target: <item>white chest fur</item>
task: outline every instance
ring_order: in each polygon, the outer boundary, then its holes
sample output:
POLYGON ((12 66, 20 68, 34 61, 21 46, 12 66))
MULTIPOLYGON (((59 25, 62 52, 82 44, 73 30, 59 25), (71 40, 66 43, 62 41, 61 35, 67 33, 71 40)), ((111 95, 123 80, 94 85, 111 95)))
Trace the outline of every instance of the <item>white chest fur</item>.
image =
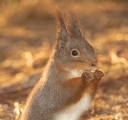
POLYGON ((60 112, 55 116, 55 120, 78 120, 79 118, 83 113, 83 112, 87 110, 90 105, 91 101, 90 102, 90 98, 86 92, 83 97, 82 99, 81 97, 81 100, 77 102, 77 103, 73 105, 68 108, 67 108, 64 110, 60 112))
POLYGON ((73 78, 77 77, 81 77, 83 71, 73 70, 70 72, 70 77, 73 78))

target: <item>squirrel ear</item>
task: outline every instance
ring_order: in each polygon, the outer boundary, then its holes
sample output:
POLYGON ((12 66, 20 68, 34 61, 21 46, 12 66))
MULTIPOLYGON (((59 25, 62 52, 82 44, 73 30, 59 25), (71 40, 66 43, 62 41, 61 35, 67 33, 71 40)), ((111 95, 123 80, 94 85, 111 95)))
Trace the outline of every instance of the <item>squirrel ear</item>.
POLYGON ((70 34, 74 36, 75 35, 82 37, 82 33, 79 26, 77 18, 77 16, 76 16, 74 11, 73 10, 69 10, 69 12, 68 16, 69 14, 68 18, 69 16, 68 23, 68 31, 70 34))
POLYGON ((57 17, 57 24, 58 22, 57 27, 57 31, 58 29, 57 34, 57 41, 60 47, 64 45, 61 44, 63 44, 68 40, 66 38, 68 37, 68 33, 66 29, 66 28, 63 17, 62 18, 62 14, 58 8, 57 11, 57 15, 56 13, 57 17))

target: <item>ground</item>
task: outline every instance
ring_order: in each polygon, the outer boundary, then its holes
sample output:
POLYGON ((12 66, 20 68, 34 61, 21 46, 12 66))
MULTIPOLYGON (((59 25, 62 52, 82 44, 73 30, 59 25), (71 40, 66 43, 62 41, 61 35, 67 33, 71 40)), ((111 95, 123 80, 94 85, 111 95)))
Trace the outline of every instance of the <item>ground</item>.
POLYGON ((83 115, 82 120, 112 120, 116 119, 123 120, 128 120, 128 1, 124 0, 78 0, 80 1, 72 0, 67 1, 49 0, 44 2, 43 0, 26 0, 0 0, 0 120, 18 120, 19 116, 23 109, 26 99, 28 95, 31 91, 33 87, 38 81, 40 77, 44 67, 48 60, 56 38, 56 28, 55 11, 55 7, 58 6, 63 10, 66 10, 71 7, 74 9, 78 17, 82 31, 84 36, 90 43, 94 48, 97 56, 98 62, 96 69, 102 70, 105 75, 101 81, 97 92, 94 100, 91 106, 87 112, 83 115))

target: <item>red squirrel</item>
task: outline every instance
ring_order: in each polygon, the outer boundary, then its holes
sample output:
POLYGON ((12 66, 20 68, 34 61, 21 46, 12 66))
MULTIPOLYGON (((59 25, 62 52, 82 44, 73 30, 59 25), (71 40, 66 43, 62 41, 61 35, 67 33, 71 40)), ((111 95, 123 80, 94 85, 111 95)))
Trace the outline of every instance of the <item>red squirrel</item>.
POLYGON ((69 19, 70 21, 68 25, 66 24, 63 16, 61 12, 58 10, 57 12, 57 16, 59 25, 57 35, 55 48, 53 50, 50 58, 48 63, 45 68, 41 78, 37 84, 32 91, 29 97, 28 98, 25 109, 21 117, 21 120, 78 120, 83 113, 88 109, 95 94, 97 89, 98 84, 103 75, 102 71, 97 70, 93 72, 90 71, 96 66, 97 62, 93 47, 83 38, 82 33, 79 27, 77 18, 75 14, 71 12, 70 15, 69 19))

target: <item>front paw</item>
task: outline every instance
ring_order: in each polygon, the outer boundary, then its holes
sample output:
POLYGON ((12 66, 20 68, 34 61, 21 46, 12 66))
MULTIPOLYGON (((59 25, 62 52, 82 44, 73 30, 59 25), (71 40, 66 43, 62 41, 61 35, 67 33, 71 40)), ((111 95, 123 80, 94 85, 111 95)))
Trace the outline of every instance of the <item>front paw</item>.
POLYGON ((100 80, 104 75, 102 71, 96 70, 94 74, 94 79, 96 80, 100 80))
POLYGON ((94 80, 94 73, 90 72, 84 72, 82 75, 82 80, 89 82, 94 80))

